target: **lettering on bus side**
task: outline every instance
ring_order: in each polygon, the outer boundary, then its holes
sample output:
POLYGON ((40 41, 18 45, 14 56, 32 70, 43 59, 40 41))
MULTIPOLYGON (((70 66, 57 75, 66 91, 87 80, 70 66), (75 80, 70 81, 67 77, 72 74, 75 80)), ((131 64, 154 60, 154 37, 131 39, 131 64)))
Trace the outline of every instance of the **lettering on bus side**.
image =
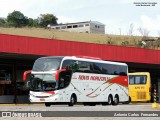
POLYGON ((89 80, 89 76, 81 75, 79 75, 79 80, 89 80))
POLYGON ((143 86, 136 86, 135 89, 145 89, 145 87, 143 86))
POLYGON ((78 79, 81 80, 88 80, 101 81, 106 81, 110 79, 110 77, 105 77, 95 76, 91 76, 79 75, 78 79))

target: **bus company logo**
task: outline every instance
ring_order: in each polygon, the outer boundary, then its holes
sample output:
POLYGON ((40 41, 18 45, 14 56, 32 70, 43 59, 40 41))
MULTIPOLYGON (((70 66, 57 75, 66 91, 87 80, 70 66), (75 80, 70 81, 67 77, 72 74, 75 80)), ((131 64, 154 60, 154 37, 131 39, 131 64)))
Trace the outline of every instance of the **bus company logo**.
POLYGON ((110 79, 109 77, 105 77, 97 76, 89 76, 83 75, 79 75, 78 79, 81 80, 87 80, 100 81, 106 81, 110 79))
POLYGON ((2 112, 2 117, 12 117, 11 114, 12 116, 11 112, 2 112))

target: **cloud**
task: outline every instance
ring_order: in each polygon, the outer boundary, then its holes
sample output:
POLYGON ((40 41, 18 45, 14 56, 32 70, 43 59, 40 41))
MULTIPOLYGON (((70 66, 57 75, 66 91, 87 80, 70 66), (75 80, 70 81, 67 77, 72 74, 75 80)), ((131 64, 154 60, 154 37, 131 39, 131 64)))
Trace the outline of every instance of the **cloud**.
POLYGON ((140 18, 142 25, 142 27, 148 29, 150 32, 151 30, 151 34, 152 33, 155 35, 157 35, 157 33, 160 29, 160 15, 156 15, 156 17, 155 18, 144 15, 143 14, 140 18))
POLYGON ((74 18, 72 18, 64 16, 57 16, 58 20, 58 23, 64 23, 62 24, 69 23, 79 22, 79 20, 77 20, 74 18))

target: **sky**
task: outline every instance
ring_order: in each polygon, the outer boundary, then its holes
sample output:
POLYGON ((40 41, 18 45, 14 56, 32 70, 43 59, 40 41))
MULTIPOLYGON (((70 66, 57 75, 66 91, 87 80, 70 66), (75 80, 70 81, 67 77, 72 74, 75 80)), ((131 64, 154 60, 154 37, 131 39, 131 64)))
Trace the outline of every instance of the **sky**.
POLYGON ((129 33, 130 26, 132 23, 133 27, 133 35, 141 35, 139 31, 138 32, 138 28, 146 29, 149 33, 150 36, 159 37, 160 37, 160 1, 158 0, 0 0, 0 17, 7 18, 8 14, 13 12, 14 10, 22 12, 24 15, 30 18, 36 18, 41 15, 39 14, 44 14, 48 13, 53 14, 58 18, 58 23, 70 23, 74 22, 93 21, 98 21, 104 24, 105 24, 105 34, 128 35, 129 33), (145 5, 151 5, 149 6, 143 6, 145 5), (139 5, 141 6, 136 6, 139 5), (154 5, 156 6, 151 6, 154 5))

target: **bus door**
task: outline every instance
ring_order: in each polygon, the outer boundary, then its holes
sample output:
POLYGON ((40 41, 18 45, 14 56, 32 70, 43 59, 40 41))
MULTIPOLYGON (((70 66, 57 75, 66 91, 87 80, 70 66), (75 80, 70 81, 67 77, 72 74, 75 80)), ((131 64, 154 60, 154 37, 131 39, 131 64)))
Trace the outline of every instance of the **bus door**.
POLYGON ((69 71, 64 71, 60 73, 59 78, 58 87, 61 92, 61 95, 60 100, 64 101, 62 102, 68 101, 69 97, 69 91, 68 87, 70 83, 71 79, 71 72, 69 71))

